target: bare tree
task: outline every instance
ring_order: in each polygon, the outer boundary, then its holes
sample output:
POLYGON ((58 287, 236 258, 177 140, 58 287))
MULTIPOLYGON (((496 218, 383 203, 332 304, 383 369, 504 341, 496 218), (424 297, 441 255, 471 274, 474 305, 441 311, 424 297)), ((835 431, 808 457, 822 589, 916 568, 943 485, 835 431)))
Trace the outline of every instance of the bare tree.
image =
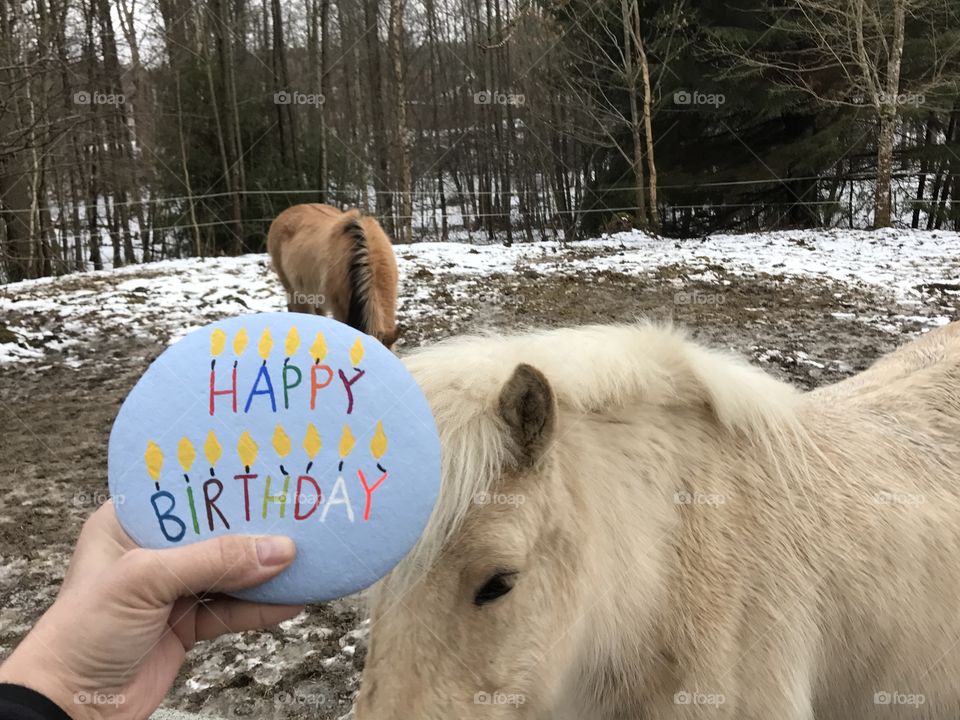
POLYGON ((386 220, 388 233, 395 237, 396 231, 393 221, 393 196, 389 186, 390 167, 385 114, 383 110, 381 45, 379 28, 380 20, 378 0, 361 0, 364 12, 362 35, 364 40, 366 69, 366 121, 371 128, 372 146, 362 157, 369 157, 370 153, 376 158, 377 162, 372 171, 377 213, 386 220))
POLYGON ((391 0, 390 5, 389 30, 389 50, 393 83, 393 115, 392 138, 395 173, 394 179, 399 197, 399 213, 395 227, 395 241, 402 243, 412 242, 412 217, 413 213, 411 169, 407 145, 407 124, 403 37, 403 19, 405 0, 391 0))
POLYGON ((744 66, 761 70, 775 83, 804 91, 825 105, 863 106, 871 111, 876 125, 876 177, 874 193, 874 226, 889 226, 892 220, 891 181, 897 129, 903 106, 921 106, 927 95, 957 84, 953 66, 960 54, 960 44, 952 42, 943 47, 930 43, 938 51, 922 75, 907 79, 902 75, 903 57, 908 21, 925 30, 930 39, 938 37, 942 27, 955 27, 960 17, 954 3, 941 3, 936 0, 796 0, 792 8, 784 10, 770 28, 789 34, 799 42, 799 49, 768 51, 721 43, 717 46, 734 57, 744 66))
POLYGON ((583 21, 576 21, 576 31, 567 44, 572 66, 563 78, 567 90, 585 107, 591 123, 578 128, 580 142, 610 147, 620 155, 631 169, 634 204, 634 224, 639 228, 659 229, 657 201, 657 176, 654 146, 652 84, 643 35, 643 26, 638 0, 619 0, 616 6, 606 3, 582 2, 583 21), (621 93, 626 94, 626 109, 621 101, 621 93), (624 130, 630 142, 624 142, 624 130))

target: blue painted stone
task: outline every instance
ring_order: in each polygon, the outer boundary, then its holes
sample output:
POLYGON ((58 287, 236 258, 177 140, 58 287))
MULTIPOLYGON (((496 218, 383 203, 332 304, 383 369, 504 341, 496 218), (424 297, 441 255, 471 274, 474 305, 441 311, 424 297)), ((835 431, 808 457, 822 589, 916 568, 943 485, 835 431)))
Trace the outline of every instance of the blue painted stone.
POLYGON ((296 562, 281 575, 254 589, 236 593, 239 598, 278 603, 321 602, 360 591, 388 573, 416 543, 436 502, 440 478, 440 450, 436 427, 426 399, 402 363, 377 340, 326 317, 290 313, 265 313, 232 318, 205 326, 172 345, 145 372, 123 404, 111 431, 108 460, 109 487, 123 528, 141 547, 165 549, 230 533, 288 535, 298 544, 296 562))

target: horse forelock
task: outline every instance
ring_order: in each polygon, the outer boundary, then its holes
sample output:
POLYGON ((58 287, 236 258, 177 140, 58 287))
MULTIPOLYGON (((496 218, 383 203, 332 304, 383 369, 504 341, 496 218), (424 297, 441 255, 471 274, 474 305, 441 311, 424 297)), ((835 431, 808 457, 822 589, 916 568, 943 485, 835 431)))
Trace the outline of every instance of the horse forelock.
MULTIPOLYGON (((605 413, 641 403, 669 406, 685 405, 709 408, 719 425, 752 441, 775 456, 804 434, 798 412, 799 392, 736 357, 697 345, 675 327, 642 322, 629 325, 591 326, 508 335, 481 335, 455 338, 412 353, 404 360, 429 399, 441 439, 443 478, 437 505, 418 544, 392 575, 392 582, 402 584, 413 580, 433 564, 469 512, 478 494, 492 492, 501 475, 509 443, 497 414, 497 401, 502 387, 518 364, 527 363, 541 371, 552 385, 561 413, 605 413)), ((790 465, 777 471, 795 472, 801 463, 787 460, 790 465)))

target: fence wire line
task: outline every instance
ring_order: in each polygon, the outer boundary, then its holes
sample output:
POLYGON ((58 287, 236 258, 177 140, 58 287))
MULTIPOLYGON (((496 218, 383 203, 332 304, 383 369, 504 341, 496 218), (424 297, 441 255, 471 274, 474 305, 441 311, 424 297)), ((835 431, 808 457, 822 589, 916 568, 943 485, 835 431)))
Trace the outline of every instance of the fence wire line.
MULTIPOLYGON (((205 223, 162 226, 148 228, 147 236, 161 231, 174 230, 187 230, 218 226, 224 226, 228 227, 234 224, 234 220, 218 220, 205 223)), ((88 241, 82 236, 60 234, 56 239, 57 244, 64 243, 68 246, 79 244, 84 247, 88 241)), ((720 207, 742 208, 757 207, 757 204, 729 204, 725 205, 702 206, 696 205, 671 207, 694 209, 720 207)), ((16 255, 0 250, 0 258, 6 261, 13 260, 36 260, 38 255, 16 255)), ((795 207, 803 205, 837 204, 831 201, 805 203, 787 202, 772 204, 767 204, 763 207, 775 207, 784 206, 795 207)), ((636 212, 636 207, 614 209, 600 209, 589 211, 582 211, 583 213, 596 212, 636 212)), ((537 233, 551 232, 558 235, 564 229, 555 227, 541 228, 537 227, 537 233)), ((243 219, 241 223, 261 223, 272 222, 273 218, 259 218, 255 219, 243 219)), ((132 230, 138 241, 138 245, 142 247, 142 241, 145 234, 136 230, 132 230)), ((476 218, 483 217, 509 217, 500 213, 471 216, 476 218)), ((110 246, 114 244, 101 236, 98 246, 110 246)), ((478 228, 467 232, 483 234, 485 228, 478 228)), ((522 228, 513 228, 518 234, 523 232, 522 228)), ((116 244, 121 245, 126 242, 124 238, 116 244)), ((160 241, 161 246, 166 248, 166 242, 160 241)), ((143 260, 134 260, 133 263, 140 264, 143 260)), ((506 230, 499 229, 495 231, 501 234, 506 230)), ((420 229, 433 230, 423 225, 420 229)), ((63 257, 50 258, 65 261, 63 257)), ((188 257, 199 257, 194 254, 188 257)), ((414 216, 400 216, 410 218, 414 216)), ((129 264, 125 260, 124 265, 129 264)))
MULTIPOLYGON (((812 206, 839 206, 841 201, 818 201, 765 203, 668 205, 665 209, 700 209, 707 210, 729 208, 739 209, 756 207, 761 208, 812 206)), ((130 228, 129 232, 142 236, 169 230, 186 230, 220 226, 229 227, 236 224, 237 220, 231 218, 201 223, 189 223, 161 226, 148 226, 144 229, 130 228)), ((552 215, 571 215, 575 216, 599 213, 637 212, 635 206, 616 208, 597 208, 577 210, 557 210, 547 213, 548 217, 552 215)), ((472 213, 462 216, 466 221, 486 218, 514 218, 514 213, 500 212, 502 213, 472 213)), ((56 232, 60 231, 62 240, 77 240, 78 235, 63 235, 64 225, 59 220, 50 228, 56 232)), ((240 218, 241 225, 273 222, 274 216, 264 218, 240 218)), ((396 220, 419 220, 423 215, 396 215, 390 214, 390 218, 396 220)), ((22 256, 4 254, 6 258, 26 259, 22 256)), ((98 229, 116 232, 111 228, 98 224, 98 229)), ((430 214, 426 217, 437 219, 436 215, 430 214)), ((478 228, 475 232, 480 232, 483 228, 478 228)))
MULTIPOLYGON (((207 199, 230 197, 238 195, 248 196, 265 195, 321 195, 345 197, 355 199, 364 197, 364 191, 305 189, 246 189, 246 190, 152 198, 108 203, 110 207, 144 206, 168 203, 191 202, 200 203, 207 199)), ((768 178, 753 180, 719 181, 699 183, 657 185, 658 190, 689 189, 803 182, 815 180, 824 181, 867 181, 875 179, 875 175, 852 175, 847 177, 833 176, 812 176, 792 178, 768 178)), ((451 188, 452 197, 472 197, 509 195, 519 197, 543 194, 544 190, 517 191, 505 192, 497 190, 466 190, 461 192, 451 188)), ((371 190, 366 191, 367 196, 389 196, 393 197, 407 195, 435 199, 439 196, 436 191, 424 190, 371 190)), ((636 186, 584 188, 583 195, 598 195, 647 189, 636 186)), ((71 210, 78 209, 100 208, 100 204, 85 203, 65 206, 71 210)), ((919 178, 919 173, 893 174, 893 179, 919 178)), ((7 213, 33 213, 33 209, 21 209, 7 208, 7 213)), ((956 176, 948 173, 947 178, 956 176)))

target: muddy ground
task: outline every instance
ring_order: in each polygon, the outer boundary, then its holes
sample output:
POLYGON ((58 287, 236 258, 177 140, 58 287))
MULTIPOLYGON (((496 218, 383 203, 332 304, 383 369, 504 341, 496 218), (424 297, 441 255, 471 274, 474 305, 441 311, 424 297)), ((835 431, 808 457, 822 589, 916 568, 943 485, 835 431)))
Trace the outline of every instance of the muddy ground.
MULTIPOLYGON (((628 320, 641 316, 674 320, 708 344, 732 349, 777 375, 806 389, 832 382, 866 367, 875 358, 931 325, 924 318, 943 316, 958 319, 954 301, 934 295, 905 308, 881 288, 769 275, 729 275, 721 266, 692 272, 682 265, 668 265, 648 273, 627 276, 602 270, 583 275, 563 272, 544 274, 528 267, 486 278, 455 278, 421 266, 406 279, 417 286, 417 312, 407 296, 400 318, 407 329, 399 350, 479 328, 514 328, 628 320)), ((168 339, 162 332, 152 339, 134 336, 128 322, 99 321, 71 344, 69 364, 61 351, 48 350, 42 362, 0 365, 0 655, 5 656, 53 599, 82 521, 106 498, 106 446, 111 424, 123 398, 168 339)), ((348 712, 365 652, 363 613, 357 601, 352 599, 310 608, 306 615, 274 631, 227 637, 193 650, 168 705, 230 716, 338 718, 348 712)), ((86 277, 60 280, 50 292, 93 291, 110 277, 86 277)), ((48 318, 15 316, 6 321, 33 326, 56 337, 59 327, 48 318)))

